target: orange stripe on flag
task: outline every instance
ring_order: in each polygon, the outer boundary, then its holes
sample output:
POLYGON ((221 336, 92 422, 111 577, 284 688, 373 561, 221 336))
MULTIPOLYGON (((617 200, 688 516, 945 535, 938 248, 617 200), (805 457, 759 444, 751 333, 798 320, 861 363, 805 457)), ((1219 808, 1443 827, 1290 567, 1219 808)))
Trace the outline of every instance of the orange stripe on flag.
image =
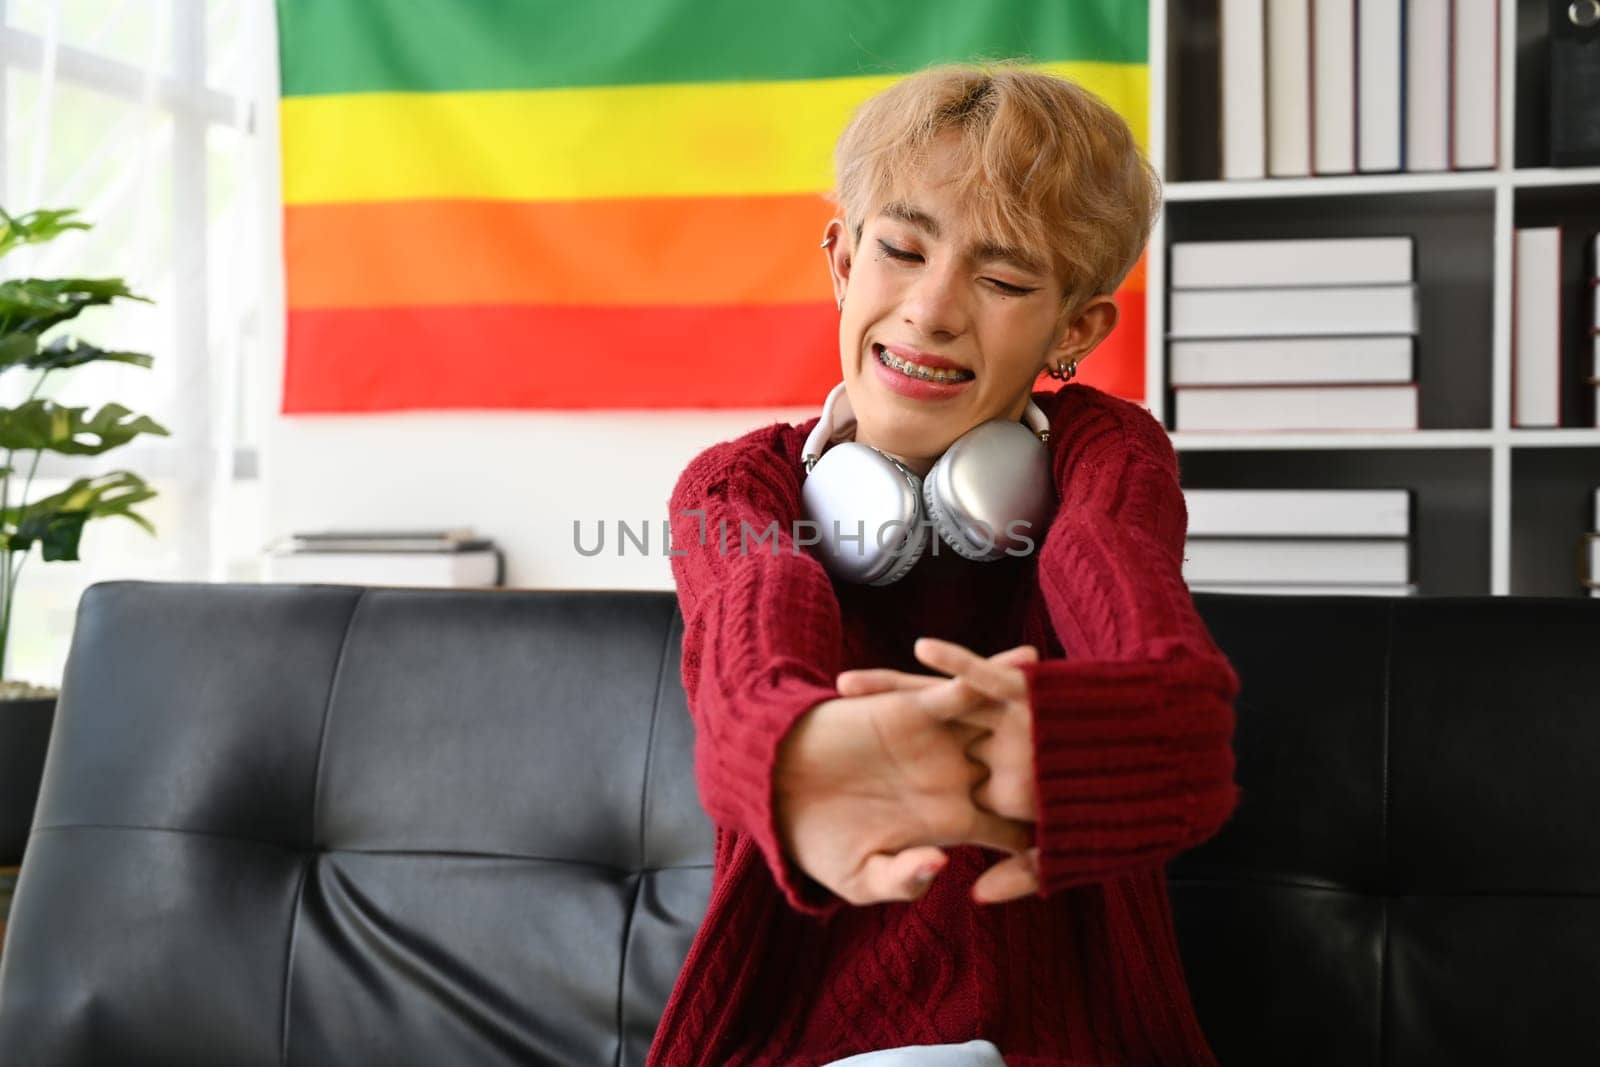
POLYGON ((547 202, 451 200, 295 205, 284 209, 288 304, 291 309, 520 304, 621 306, 781 304, 824 302, 831 298, 826 265, 817 247, 833 206, 817 195, 547 202))

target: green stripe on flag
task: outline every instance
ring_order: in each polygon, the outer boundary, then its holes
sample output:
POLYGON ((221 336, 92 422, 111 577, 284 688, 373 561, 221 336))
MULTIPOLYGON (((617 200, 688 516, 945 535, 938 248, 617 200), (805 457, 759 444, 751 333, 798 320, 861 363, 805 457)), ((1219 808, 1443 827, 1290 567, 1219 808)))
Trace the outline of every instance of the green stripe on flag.
POLYGON ((1033 61, 1147 62, 1147 6, 1144 0, 581 0, 278 0, 282 95, 291 96, 369 92, 422 92, 826 78, 909 73, 932 63, 1017 57, 1033 61))

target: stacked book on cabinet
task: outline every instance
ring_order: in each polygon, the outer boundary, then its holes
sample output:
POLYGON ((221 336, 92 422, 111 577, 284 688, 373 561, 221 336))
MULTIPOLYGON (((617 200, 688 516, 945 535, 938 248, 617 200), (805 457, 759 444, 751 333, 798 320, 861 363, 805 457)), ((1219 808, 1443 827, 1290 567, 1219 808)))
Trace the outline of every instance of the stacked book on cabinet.
POLYGON ((1414 494, 1411 489, 1306 489, 1284 490, 1185 489, 1189 521, 1183 573, 1191 591, 1268 594, 1416 596, 1413 528, 1414 494))
POLYGON ((1171 246, 1168 362, 1176 431, 1374 431, 1419 429, 1420 419, 1414 355, 1418 320, 1414 241, 1409 235, 1359 238, 1176 242, 1171 246))
POLYGON ((1222 178, 1241 179, 1377 172, 1483 169, 1497 166, 1500 0, 1241 0, 1219 0, 1222 178))
POLYGON ((351 585, 470 588, 500 586, 504 580, 504 556, 492 540, 478 537, 471 526, 436 530, 332 530, 296 532, 267 546, 263 557, 262 580, 269 582, 347 584, 351 585))
POLYGON ((1596 299, 1596 261, 1600 254, 1600 235, 1578 235, 1569 227, 1518 228, 1514 233, 1512 380, 1512 425, 1519 428, 1600 426, 1600 299, 1596 299), (1580 287, 1570 283, 1562 265, 1567 258, 1567 242, 1576 239, 1585 243, 1588 281, 1580 287), (1569 344, 1572 329, 1580 330, 1587 344, 1569 344), (1570 353, 1583 353, 1575 365, 1570 353))
POLYGON ((1587 589, 1590 597, 1600 598, 1600 486, 1594 490, 1594 529, 1585 534, 1583 558, 1584 569, 1583 584, 1587 589))

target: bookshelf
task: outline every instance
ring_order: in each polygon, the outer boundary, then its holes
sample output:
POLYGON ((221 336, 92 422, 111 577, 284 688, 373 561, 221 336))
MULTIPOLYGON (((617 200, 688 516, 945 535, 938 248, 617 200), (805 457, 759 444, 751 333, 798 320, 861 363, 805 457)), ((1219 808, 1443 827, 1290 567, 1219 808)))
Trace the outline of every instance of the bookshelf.
MULTIPOLYGON (((1600 484, 1600 428, 1521 429, 1511 426, 1513 229, 1559 222, 1600 231, 1600 167, 1555 169, 1545 166, 1544 0, 1500 0, 1498 169, 1459 172, 1367 174, 1237 181, 1220 181, 1217 0, 1150 0, 1150 157, 1166 184, 1166 206, 1153 232, 1147 266, 1147 406, 1170 430, 1186 488, 1413 488, 1416 492, 1417 579, 1421 595, 1583 596, 1575 567, 1582 535, 1594 527, 1594 487, 1600 484), (1356 236, 1415 234, 1420 318, 1417 364, 1422 428, 1417 432, 1217 433, 1173 432, 1167 370, 1168 256, 1173 241, 1356 236)), ((1588 338, 1567 336, 1566 358, 1588 360, 1588 338)))

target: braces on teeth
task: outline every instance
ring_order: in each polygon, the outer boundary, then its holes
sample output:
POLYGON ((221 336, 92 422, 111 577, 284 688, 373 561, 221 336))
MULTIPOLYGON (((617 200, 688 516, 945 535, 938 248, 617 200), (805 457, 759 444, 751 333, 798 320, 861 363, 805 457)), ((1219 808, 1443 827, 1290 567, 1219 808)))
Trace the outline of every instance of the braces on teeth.
POLYGON ((927 368, 909 361, 901 360, 884 349, 878 348, 876 354, 878 359, 886 365, 902 373, 925 380, 950 383, 964 381, 971 377, 969 372, 958 370, 947 370, 927 368))

